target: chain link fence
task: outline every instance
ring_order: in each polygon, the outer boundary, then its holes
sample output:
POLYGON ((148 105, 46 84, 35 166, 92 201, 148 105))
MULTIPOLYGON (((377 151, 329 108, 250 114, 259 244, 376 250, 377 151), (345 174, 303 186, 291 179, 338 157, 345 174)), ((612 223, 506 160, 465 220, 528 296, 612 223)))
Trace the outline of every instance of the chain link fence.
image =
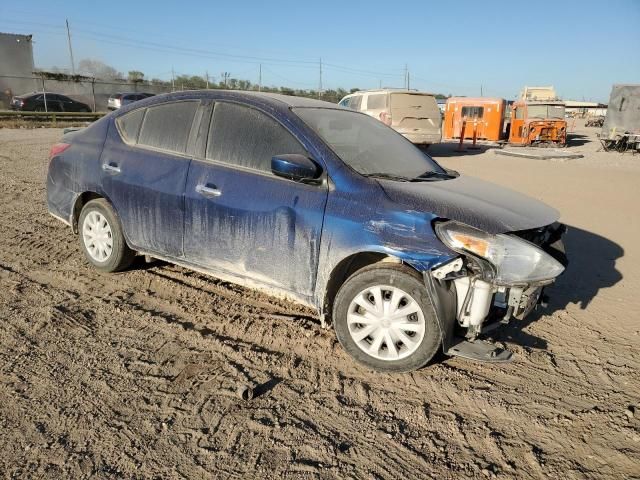
POLYGON ((36 76, 22 76, 0 75, 0 109, 7 109, 13 96, 36 92, 59 93, 70 97, 78 101, 85 103, 91 107, 93 111, 107 111, 107 101, 110 96, 117 93, 134 92, 144 92, 156 94, 166 93, 172 90, 170 85, 161 85, 144 82, 138 82, 91 80, 84 80, 78 81, 49 79, 36 76))

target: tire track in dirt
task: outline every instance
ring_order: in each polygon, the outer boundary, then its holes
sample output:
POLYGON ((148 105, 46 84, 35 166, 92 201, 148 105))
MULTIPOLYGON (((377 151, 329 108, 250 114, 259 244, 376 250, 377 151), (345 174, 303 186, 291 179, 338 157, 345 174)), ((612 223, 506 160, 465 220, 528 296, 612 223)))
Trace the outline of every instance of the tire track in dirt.
POLYGON ((112 276, 99 274, 86 266, 70 230, 45 214, 43 187, 39 185, 47 135, 32 147, 1 144, 2 153, 15 161, 0 161, 0 172, 20 194, 0 189, 0 322, 2 348, 0 352, 0 470, 12 475, 78 478, 90 476, 189 478, 209 476, 291 478, 426 478, 523 477, 608 478, 638 471, 638 418, 624 413, 636 400, 629 385, 638 385, 638 358, 631 341, 612 327, 608 343, 593 341, 605 334, 562 313, 544 316, 527 331, 546 340, 551 348, 513 347, 519 333, 511 330, 501 338, 518 352, 517 362, 507 365, 480 365, 452 359, 410 375, 377 375, 354 364, 339 348, 332 332, 320 329, 308 310, 178 267, 157 263, 112 276), (233 394, 236 384, 249 381, 270 387, 250 403, 240 402, 233 394))

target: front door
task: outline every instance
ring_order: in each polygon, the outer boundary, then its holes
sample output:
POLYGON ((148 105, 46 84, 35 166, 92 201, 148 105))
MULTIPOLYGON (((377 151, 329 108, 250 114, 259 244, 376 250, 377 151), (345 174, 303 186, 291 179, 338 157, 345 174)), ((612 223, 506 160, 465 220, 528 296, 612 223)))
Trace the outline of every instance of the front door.
POLYGON ((312 185, 300 183, 274 176, 270 171, 271 157, 280 154, 296 153, 307 154, 301 144, 285 127, 272 117, 252 107, 231 103, 217 102, 215 106, 211 122, 205 158, 194 159, 190 167, 185 190, 185 233, 184 242, 185 258, 191 263, 277 287, 304 296, 311 296, 315 285, 321 229, 328 191, 327 182, 312 185))
POLYGON ((514 104, 512 110, 510 130, 509 142, 515 144, 522 144, 527 143, 527 136, 525 130, 526 109, 526 105, 522 103, 518 104, 514 104))

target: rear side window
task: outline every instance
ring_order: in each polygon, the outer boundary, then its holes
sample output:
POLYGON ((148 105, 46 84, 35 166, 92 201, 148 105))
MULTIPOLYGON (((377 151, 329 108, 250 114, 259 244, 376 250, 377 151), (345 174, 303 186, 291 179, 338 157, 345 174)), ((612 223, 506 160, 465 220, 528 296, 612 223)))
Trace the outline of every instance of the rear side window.
POLYGON ((160 149, 167 150, 178 153, 186 153, 187 142, 193 121, 199 102, 195 101, 184 101, 179 102, 164 104, 148 108, 145 116, 139 136, 138 143, 144 145, 160 149))
POLYGON ((117 118, 116 123, 118 129, 125 142, 132 144, 137 143, 139 130, 144 117, 145 109, 140 109, 128 113, 117 118))
POLYGON ((361 106, 362 98, 361 94, 357 96, 353 97, 352 96, 349 106, 351 109, 359 111, 361 106))
POLYGON ((210 129, 206 154, 207 158, 213 160, 267 172, 271 172, 271 158, 276 155, 283 154, 306 154, 305 150, 292 134, 285 129, 280 123, 263 113, 250 107, 229 103, 216 103, 210 129))
POLYGON ((367 99, 367 109, 372 110, 382 109, 386 108, 386 104, 387 94, 375 94, 373 95, 369 95, 367 99))

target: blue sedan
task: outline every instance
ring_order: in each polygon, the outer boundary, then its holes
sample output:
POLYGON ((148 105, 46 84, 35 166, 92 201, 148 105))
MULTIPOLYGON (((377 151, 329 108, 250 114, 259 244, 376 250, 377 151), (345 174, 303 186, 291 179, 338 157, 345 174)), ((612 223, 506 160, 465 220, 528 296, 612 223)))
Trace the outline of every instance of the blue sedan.
POLYGON ((476 339, 489 328, 529 314, 541 299, 542 289, 562 273, 566 264, 562 243, 563 227, 555 210, 531 198, 446 169, 387 126, 366 115, 325 102, 272 94, 220 91, 200 91, 159 95, 124 107, 79 131, 68 133, 51 149, 47 188, 49 213, 71 226, 88 261, 103 272, 115 272, 129 267, 136 255, 148 255, 316 308, 323 325, 332 324, 342 347, 358 361, 378 371, 411 371, 426 365, 440 348, 447 354, 489 361, 507 361, 511 353, 476 339))

